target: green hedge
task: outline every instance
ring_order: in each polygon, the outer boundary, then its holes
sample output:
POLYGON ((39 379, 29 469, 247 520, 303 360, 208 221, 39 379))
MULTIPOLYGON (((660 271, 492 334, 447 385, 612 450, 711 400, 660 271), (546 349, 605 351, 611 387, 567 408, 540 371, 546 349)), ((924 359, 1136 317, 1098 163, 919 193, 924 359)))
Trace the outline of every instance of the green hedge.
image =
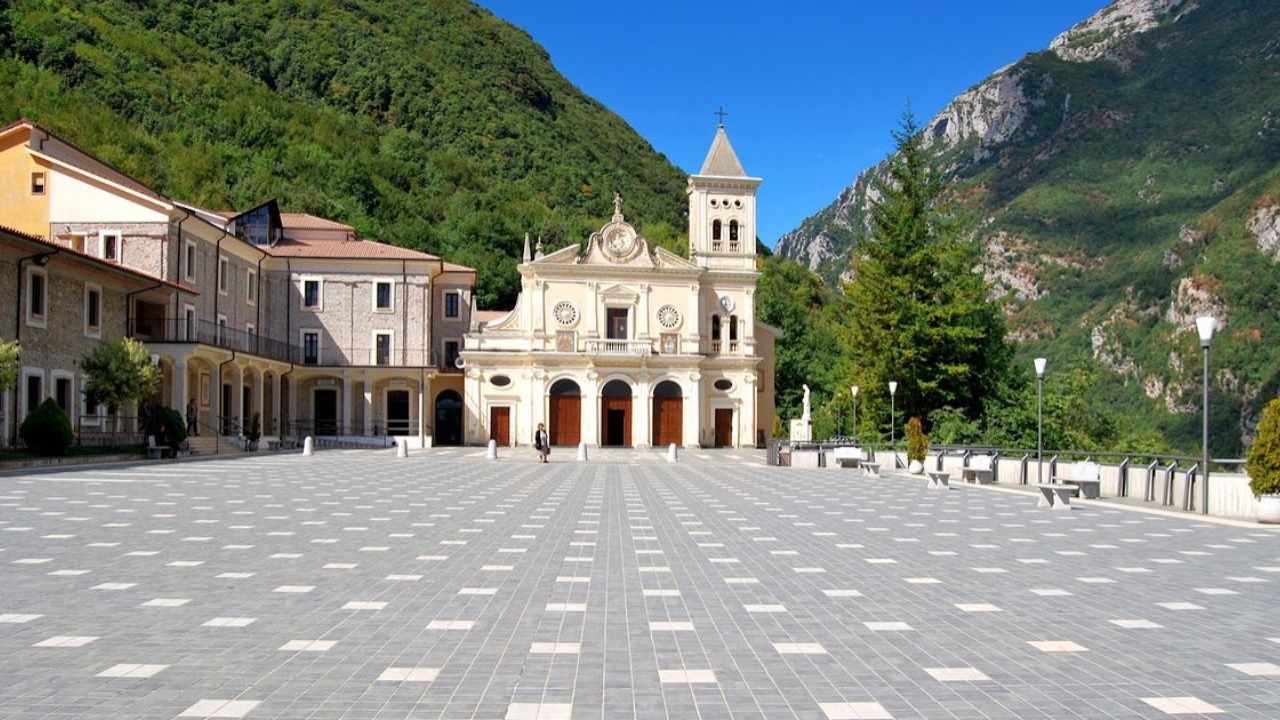
POLYGON ((59 405, 52 399, 46 399, 36 410, 28 414, 20 428, 20 437, 27 448, 35 454, 45 456, 61 456, 66 454, 68 448, 73 444, 75 437, 69 420, 59 405))

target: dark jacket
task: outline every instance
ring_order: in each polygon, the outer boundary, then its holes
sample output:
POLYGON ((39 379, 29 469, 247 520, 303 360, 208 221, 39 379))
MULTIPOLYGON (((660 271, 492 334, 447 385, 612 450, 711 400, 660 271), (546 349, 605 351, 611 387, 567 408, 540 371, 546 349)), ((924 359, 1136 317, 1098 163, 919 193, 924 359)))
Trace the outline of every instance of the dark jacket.
POLYGON ((534 438, 534 448, 540 450, 549 449, 549 439, 546 430, 535 431, 534 438))

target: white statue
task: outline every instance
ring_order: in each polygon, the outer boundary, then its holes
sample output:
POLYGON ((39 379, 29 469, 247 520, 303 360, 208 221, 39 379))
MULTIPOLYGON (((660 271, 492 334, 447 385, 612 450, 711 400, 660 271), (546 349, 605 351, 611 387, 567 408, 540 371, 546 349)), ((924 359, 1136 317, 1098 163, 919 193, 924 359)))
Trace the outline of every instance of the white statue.
POLYGON ((807 423, 811 420, 810 410, 811 412, 810 401, 810 388, 806 385, 802 385, 804 393, 803 398, 803 413, 801 419, 807 423))

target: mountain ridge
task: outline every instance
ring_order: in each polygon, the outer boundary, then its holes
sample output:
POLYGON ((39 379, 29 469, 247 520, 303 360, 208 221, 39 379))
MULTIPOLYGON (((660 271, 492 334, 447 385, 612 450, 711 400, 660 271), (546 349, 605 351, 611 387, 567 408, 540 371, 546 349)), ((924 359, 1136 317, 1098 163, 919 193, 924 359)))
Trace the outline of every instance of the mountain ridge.
MULTIPOLYGON (((1280 387, 1280 357, 1265 344, 1278 338, 1274 304, 1260 290, 1280 286, 1274 251, 1280 189, 1280 75, 1273 60, 1280 55, 1280 7, 1244 1, 1119 0, 1056 37, 1048 49, 1029 54, 960 94, 924 126, 925 141, 954 182, 953 201, 985 248, 983 269, 1005 306, 1011 332, 1024 354, 1047 354, 1056 365, 1091 363, 1107 370, 1097 400, 1142 418, 1140 423, 1187 447, 1198 432, 1198 353, 1188 319, 1201 312, 1217 312, 1227 322, 1214 354, 1220 358, 1215 411, 1229 418, 1214 444, 1229 453, 1249 439, 1262 400, 1280 387)), ((813 269, 835 286, 847 277, 848 261, 866 227, 866 210, 881 163, 864 170, 828 205, 778 241, 778 252, 813 269)))

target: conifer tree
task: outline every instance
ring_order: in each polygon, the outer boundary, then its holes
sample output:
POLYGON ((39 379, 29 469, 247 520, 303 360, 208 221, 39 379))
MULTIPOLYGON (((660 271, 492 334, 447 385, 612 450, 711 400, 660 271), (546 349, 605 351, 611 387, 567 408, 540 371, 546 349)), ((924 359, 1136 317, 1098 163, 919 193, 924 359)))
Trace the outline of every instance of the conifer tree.
POLYGON ((868 232, 854 250, 853 278, 845 288, 851 304, 848 323, 853 369, 850 383, 862 386, 865 398, 859 420, 864 429, 887 436, 890 411, 888 381, 897 381, 897 424, 910 416, 928 417, 932 410, 947 406, 956 408, 972 419, 980 416, 984 398, 997 386, 1000 374, 1007 368, 1010 352, 1004 341, 1004 319, 980 271, 981 248, 946 205, 946 182, 926 149, 914 119, 908 111, 894 135, 898 149, 888 162, 887 174, 876 182, 868 232))

